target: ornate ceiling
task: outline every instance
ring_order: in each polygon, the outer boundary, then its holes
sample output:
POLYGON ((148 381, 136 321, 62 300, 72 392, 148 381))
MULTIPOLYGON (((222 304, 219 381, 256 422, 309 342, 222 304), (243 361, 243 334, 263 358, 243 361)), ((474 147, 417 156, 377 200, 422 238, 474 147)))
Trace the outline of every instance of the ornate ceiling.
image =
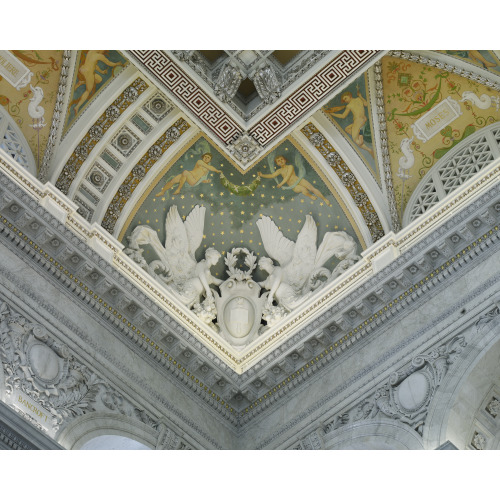
POLYGON ((334 303, 364 265, 363 257, 373 244, 398 232, 497 157, 500 134, 494 125, 500 120, 500 55, 498 51, 188 51, 150 50, 112 51, 23 51, 0 51, 1 147, 15 158, 24 158, 26 168, 41 180, 50 182, 73 202, 82 218, 112 235, 124 248, 123 261, 167 298, 165 309, 240 374, 268 350, 267 341, 278 347, 299 324, 305 326, 334 303), (220 311, 227 306, 221 283, 232 281, 238 285, 258 282, 263 295, 252 297, 239 290, 247 306, 230 306, 225 320, 220 311), (478 160, 471 164, 453 158, 461 148, 478 160), (191 287, 210 286, 221 293, 216 305, 204 287, 193 293, 191 287), (273 258, 274 270, 259 266, 265 256, 273 258), (210 248, 217 252, 210 267, 210 248), (15 81, 23 73, 26 81, 15 81))

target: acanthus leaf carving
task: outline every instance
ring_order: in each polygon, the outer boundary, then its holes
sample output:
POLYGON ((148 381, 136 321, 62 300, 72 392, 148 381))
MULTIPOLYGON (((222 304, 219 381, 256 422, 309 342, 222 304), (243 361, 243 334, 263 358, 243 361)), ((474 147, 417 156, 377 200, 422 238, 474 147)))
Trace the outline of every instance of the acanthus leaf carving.
POLYGON ((214 86, 214 92, 222 102, 227 102, 231 100, 236 93, 243 78, 239 70, 228 63, 222 69, 214 86))
POLYGON ((268 65, 264 65, 263 67, 258 69, 253 76, 252 80, 259 95, 266 104, 271 104, 277 100, 281 95, 281 88, 276 74, 272 67, 268 65))
POLYGON ((139 420, 156 430, 158 423, 144 411, 139 410, 106 381, 74 357, 67 346, 52 338, 43 326, 29 322, 24 316, 14 312, 5 302, 0 301, 0 367, 4 370, 5 382, 6 402, 20 412, 37 427, 45 431, 56 432, 75 418, 95 411, 118 413, 139 420), (44 412, 51 417, 51 425, 46 424, 42 426, 34 417, 25 411, 32 403, 36 403, 38 413, 44 412))
POLYGON ((379 387, 369 396, 350 409, 339 414, 325 424, 324 429, 326 433, 332 432, 347 423, 371 419, 381 416, 396 419, 410 426, 422 435, 425 420, 430 402, 437 388, 442 382, 450 365, 454 362, 467 344, 463 336, 459 334, 443 345, 432 350, 428 353, 415 356, 408 367, 392 374, 384 385, 379 387))

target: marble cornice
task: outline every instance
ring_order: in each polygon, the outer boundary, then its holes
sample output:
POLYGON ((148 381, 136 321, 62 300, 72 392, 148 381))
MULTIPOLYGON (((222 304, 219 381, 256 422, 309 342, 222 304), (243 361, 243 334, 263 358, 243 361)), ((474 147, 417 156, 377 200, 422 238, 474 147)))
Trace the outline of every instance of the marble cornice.
MULTIPOLYGON (((110 264, 121 250, 119 244, 97 227, 92 227, 72 210, 72 202, 64 200, 58 192, 31 179, 14 165, 2 160, 2 168, 0 206, 2 231, 7 245, 22 250, 42 272, 72 294, 95 317, 99 317, 116 336, 151 362, 156 363, 164 374, 179 383, 212 412, 237 428, 241 427, 278 401, 285 401, 295 394, 294 388, 313 378, 346 351, 356 347, 359 340, 408 311, 409 306, 425 300, 427 292, 460 272, 497 240, 499 210, 498 165, 493 165, 421 220, 411 226, 402 234, 385 237, 365 255, 365 261, 352 271, 354 275, 364 266, 374 265, 396 247, 405 251, 398 257, 392 253, 388 265, 364 280, 360 280, 319 315, 303 327, 299 328, 241 375, 236 374, 231 367, 219 359, 181 324, 172 318, 146 295, 147 291, 122 274, 110 264), (119 288, 119 298, 113 299, 110 291, 119 288), (126 312, 131 303, 138 309, 133 313, 126 312), (73 266, 72 258, 76 256, 79 262, 73 266), (192 354, 188 360, 183 354, 187 352, 192 354), (40 226, 33 230, 32 223, 40 226)), ((336 291, 335 283, 329 293, 336 291)))

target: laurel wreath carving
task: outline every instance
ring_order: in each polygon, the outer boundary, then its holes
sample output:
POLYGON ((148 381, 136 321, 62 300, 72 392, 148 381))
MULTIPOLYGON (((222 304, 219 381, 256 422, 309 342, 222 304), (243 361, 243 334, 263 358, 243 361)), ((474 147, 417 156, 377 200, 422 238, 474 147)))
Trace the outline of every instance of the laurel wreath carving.
POLYGON ((224 260, 227 267, 229 277, 238 281, 248 280, 252 279, 252 273, 256 267, 256 263, 257 259, 254 253, 245 248, 235 248, 228 252, 224 260), (244 264, 249 268, 245 271, 237 267, 238 263, 238 255, 245 254, 244 264))

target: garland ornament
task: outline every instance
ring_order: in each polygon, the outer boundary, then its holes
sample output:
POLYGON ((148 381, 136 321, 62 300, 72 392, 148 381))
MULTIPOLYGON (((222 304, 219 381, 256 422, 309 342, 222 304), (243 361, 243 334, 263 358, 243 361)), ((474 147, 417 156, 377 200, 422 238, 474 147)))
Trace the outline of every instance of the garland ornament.
POLYGON ((254 192, 260 184, 261 180, 260 177, 258 177, 252 181, 252 183, 248 185, 243 185, 239 186, 232 183, 221 173, 220 176, 220 181, 223 187, 231 192, 236 195, 243 196, 247 196, 254 192))

